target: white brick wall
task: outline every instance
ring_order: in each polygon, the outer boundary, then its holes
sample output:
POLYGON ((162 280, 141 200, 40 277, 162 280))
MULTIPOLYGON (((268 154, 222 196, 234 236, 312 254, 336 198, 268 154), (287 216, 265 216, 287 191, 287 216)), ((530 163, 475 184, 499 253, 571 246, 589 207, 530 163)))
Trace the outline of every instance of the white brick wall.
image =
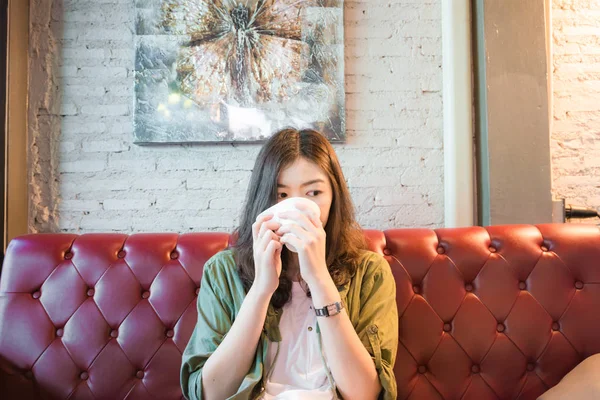
MULTIPOLYGON (((31 190, 32 194, 30 228, 32 232, 55 231, 81 232, 110 231, 130 232, 149 231, 231 230, 236 226, 258 145, 228 144, 211 145, 139 146, 132 143, 134 0, 32 0, 30 122, 31 190)), ((415 226, 437 227, 443 224, 443 189, 441 31, 441 0, 345 0, 347 117, 348 139, 346 144, 335 145, 353 196, 361 224, 368 229, 415 226)))
POLYGON ((553 186, 553 195, 558 198, 565 198, 568 204, 595 207, 600 207, 600 0, 554 0, 552 12, 553 36, 553 89, 554 117, 551 139, 553 186))

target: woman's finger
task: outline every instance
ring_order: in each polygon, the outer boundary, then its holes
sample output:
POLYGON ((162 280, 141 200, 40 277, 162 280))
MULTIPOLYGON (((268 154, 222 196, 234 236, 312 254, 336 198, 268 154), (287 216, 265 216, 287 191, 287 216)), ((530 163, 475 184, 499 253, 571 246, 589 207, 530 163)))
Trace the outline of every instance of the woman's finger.
POLYGON ((296 251, 301 250, 303 247, 303 243, 298 237, 291 233, 286 233, 280 238, 280 242, 283 244, 290 244, 294 249, 295 247, 296 251))
POLYGON ((323 227, 322 221, 321 221, 320 217, 319 217, 313 213, 309 213, 308 218, 317 229, 322 229, 323 227))
POLYGON ((311 233, 310 233, 297 224, 295 223, 290 223, 282 226, 276 233, 281 236, 291 233, 301 240, 306 241, 312 237, 311 233))
POLYGON ((264 227, 265 225, 267 230, 276 231, 281 227, 281 223, 276 221, 268 220, 263 223, 264 227))
POLYGON ((303 212, 313 224, 317 227, 322 227, 322 223, 320 219, 313 210, 313 209, 306 204, 302 203, 295 204, 295 206, 298 210, 299 210, 303 212))
POLYGON ((279 242, 279 236, 277 236, 274 232, 270 230, 266 230, 264 234, 263 235, 259 235, 259 244, 258 248, 262 251, 264 252, 271 241, 274 241, 279 242))
POLYGON ((278 254, 282 248, 283 244, 280 241, 272 240, 268 243, 265 252, 269 257, 274 256, 278 255, 278 254))
POLYGON ((299 211, 287 211, 280 214, 279 217, 283 219, 288 219, 293 221, 309 232, 316 232, 316 227, 310 219, 303 213, 299 211))
POLYGON ((260 214, 256 219, 252 226, 253 238, 255 242, 257 241, 260 230, 261 227, 264 222, 268 221, 273 218, 273 214, 267 213, 269 214, 260 214))
POLYGON ((267 220, 262 223, 256 239, 259 243, 260 242, 262 237, 263 237, 269 232, 273 232, 279 229, 281 225, 280 223, 275 221, 267 220))

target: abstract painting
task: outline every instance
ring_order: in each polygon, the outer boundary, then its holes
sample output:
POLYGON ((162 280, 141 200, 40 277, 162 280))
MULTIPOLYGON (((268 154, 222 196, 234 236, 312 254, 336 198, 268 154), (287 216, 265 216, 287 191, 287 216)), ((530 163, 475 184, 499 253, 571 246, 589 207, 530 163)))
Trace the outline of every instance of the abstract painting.
POLYGON ((332 142, 345 141, 344 46, 343 15, 343 0, 136 0, 134 139, 135 143, 252 142, 263 141, 279 130, 288 127, 319 130, 332 142))

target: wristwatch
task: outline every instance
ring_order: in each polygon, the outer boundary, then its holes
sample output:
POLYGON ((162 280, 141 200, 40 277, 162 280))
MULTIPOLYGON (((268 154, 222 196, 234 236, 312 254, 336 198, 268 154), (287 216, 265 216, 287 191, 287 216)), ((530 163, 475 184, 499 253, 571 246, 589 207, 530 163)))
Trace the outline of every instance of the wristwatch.
POLYGON ((335 303, 324 306, 326 307, 320 308, 315 308, 315 312, 317 316, 323 316, 328 317, 336 315, 340 313, 344 307, 342 303, 340 302, 335 302, 335 303))

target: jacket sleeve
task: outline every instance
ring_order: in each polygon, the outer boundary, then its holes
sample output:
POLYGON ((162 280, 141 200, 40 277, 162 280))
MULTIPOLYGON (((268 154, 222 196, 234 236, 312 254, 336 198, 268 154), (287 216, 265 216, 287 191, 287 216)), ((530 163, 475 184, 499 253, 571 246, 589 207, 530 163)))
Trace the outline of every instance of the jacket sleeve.
POLYGON ((199 400, 203 399, 201 379, 203 369, 206 362, 223 340, 232 325, 231 309, 227 304, 219 289, 220 281, 218 272, 219 264, 209 260, 204 267, 202 279, 197 301, 198 320, 190 339, 182 356, 182 364, 180 377, 182 392, 187 399, 194 400, 199 400))
POLYGON ((388 263, 383 257, 377 254, 373 254, 368 260, 368 265, 361 285, 360 300, 361 305, 359 319, 356 329, 358 335, 366 349, 370 353, 377 370, 382 389, 379 399, 388 400, 395 400, 397 395, 396 381, 393 370, 398 346, 398 314, 396 302, 396 288, 395 281, 388 263))

